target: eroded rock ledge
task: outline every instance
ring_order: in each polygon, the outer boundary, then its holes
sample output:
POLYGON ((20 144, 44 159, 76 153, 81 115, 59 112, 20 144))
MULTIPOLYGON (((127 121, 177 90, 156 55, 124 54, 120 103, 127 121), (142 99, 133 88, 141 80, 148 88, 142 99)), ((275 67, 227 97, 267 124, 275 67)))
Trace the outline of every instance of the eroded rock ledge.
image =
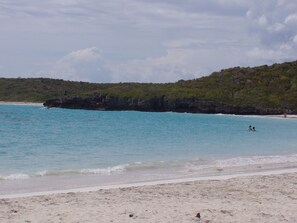
POLYGON ((137 111, 160 112, 166 112, 170 111, 175 112, 202 113, 214 114, 215 113, 246 115, 275 115, 282 114, 285 112, 289 114, 297 114, 297 111, 288 110, 271 108, 261 109, 250 106, 239 106, 226 104, 219 102, 204 100, 198 98, 174 99, 170 99, 164 96, 151 98, 146 100, 142 99, 126 98, 122 98, 106 95, 99 95, 92 97, 79 97, 47 100, 44 104, 45 107, 50 108, 54 107, 58 108, 77 109, 100 110, 133 110, 137 111))

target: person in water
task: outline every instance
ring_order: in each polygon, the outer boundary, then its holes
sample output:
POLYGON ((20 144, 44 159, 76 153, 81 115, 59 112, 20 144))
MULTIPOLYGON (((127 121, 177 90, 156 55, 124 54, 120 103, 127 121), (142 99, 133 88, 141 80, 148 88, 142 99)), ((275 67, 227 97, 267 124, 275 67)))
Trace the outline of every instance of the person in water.
POLYGON ((248 128, 248 131, 256 131, 255 127, 252 127, 251 124, 248 128))

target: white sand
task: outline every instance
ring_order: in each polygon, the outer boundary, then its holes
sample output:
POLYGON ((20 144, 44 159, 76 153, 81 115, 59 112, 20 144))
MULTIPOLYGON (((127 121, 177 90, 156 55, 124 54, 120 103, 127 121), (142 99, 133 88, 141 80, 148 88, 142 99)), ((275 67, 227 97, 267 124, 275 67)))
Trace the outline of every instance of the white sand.
POLYGON ((26 102, 12 102, 0 101, 0 104, 7 105, 23 105, 38 106, 43 106, 43 103, 26 102))
POLYGON ((87 192, 72 192, 68 193, 5 199, 0 199, 0 222, 97 222, 146 222, 168 222, 172 223, 191 222, 290 222, 297 222, 297 173, 287 173, 274 175, 238 177, 224 180, 205 180, 189 182, 109 189, 87 192), (198 212, 201 213, 201 220, 195 217, 198 212))
POLYGON ((281 115, 266 115, 267 117, 280 118, 295 119, 297 119, 297 115, 285 115, 287 116, 281 115))

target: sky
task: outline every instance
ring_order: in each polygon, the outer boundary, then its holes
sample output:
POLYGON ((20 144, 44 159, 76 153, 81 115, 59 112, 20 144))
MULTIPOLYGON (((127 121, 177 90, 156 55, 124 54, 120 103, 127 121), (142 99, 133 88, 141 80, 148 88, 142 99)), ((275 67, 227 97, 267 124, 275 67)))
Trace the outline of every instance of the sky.
POLYGON ((92 82, 145 82, 162 83, 197 78, 208 75, 215 71, 236 66, 256 66, 297 60, 297 0, 116 0, 0 0, 0 77, 43 77, 92 82))

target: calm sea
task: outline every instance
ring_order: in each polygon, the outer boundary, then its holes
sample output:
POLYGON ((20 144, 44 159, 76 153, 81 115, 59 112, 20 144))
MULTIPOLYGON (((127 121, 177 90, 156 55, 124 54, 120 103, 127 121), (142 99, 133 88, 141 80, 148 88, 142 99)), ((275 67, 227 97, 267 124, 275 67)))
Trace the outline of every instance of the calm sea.
POLYGON ((82 110, 48 109, 37 106, 11 105, 0 105, 0 194, 29 191, 65 188, 158 180, 210 175, 216 175, 252 171, 260 171, 276 168, 288 168, 297 166, 297 120, 227 115, 217 115, 174 113, 158 113, 127 111, 92 111, 82 110), (246 131, 249 125, 256 126, 256 132, 246 131))

